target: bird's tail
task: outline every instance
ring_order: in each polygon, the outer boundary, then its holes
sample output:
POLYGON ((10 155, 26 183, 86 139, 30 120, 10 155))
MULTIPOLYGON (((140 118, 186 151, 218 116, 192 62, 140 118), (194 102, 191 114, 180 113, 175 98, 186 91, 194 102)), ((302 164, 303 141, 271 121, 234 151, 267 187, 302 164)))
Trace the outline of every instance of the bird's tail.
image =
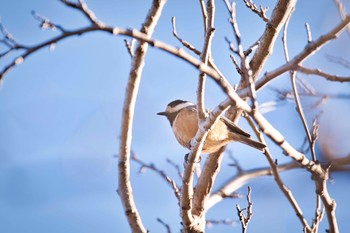
POLYGON ((259 150, 262 151, 266 148, 266 145, 257 141, 254 140, 249 137, 244 136, 242 135, 234 134, 233 136, 234 140, 245 144, 249 146, 259 150))

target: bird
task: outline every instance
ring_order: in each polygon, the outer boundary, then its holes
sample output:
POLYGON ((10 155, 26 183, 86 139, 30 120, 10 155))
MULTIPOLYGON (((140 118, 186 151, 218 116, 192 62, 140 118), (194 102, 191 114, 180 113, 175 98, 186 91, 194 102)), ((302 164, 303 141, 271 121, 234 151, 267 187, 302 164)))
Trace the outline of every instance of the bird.
MULTIPOLYGON (((165 116, 168 120, 175 136, 180 145, 190 150, 191 150, 191 141, 196 135, 198 128, 198 117, 196 105, 189 101, 177 99, 168 104, 165 111, 157 113, 157 115, 165 116)), ((259 150, 263 151, 266 145, 250 138, 250 134, 244 131, 226 117, 222 116, 212 130, 210 130, 203 145, 202 152, 204 154, 210 154, 218 151, 222 147, 231 142, 237 141, 259 150)))

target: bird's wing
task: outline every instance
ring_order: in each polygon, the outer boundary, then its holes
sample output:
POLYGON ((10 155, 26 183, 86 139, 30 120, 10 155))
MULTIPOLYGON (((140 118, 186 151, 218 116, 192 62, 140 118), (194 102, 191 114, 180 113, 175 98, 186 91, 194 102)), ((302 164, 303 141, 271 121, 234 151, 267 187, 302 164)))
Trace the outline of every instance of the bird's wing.
POLYGON ((249 135, 248 133, 244 131, 236 125, 230 120, 226 117, 222 116, 224 117, 221 117, 221 120, 224 122, 231 132, 236 133, 243 136, 248 137, 250 137, 250 133, 249 135))

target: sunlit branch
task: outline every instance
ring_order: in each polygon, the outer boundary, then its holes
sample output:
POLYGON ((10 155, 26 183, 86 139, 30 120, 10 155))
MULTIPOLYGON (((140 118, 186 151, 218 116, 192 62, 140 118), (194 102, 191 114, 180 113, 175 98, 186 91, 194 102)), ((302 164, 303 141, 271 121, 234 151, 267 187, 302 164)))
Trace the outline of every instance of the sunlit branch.
POLYGON ((267 16, 266 17, 266 13, 268 9, 268 7, 264 8, 261 4, 259 8, 250 0, 243 0, 246 6, 255 13, 262 19, 264 20, 262 21, 268 22, 269 20, 267 16))
POLYGON ((343 82, 350 82, 350 76, 341 76, 329 74, 320 70, 321 69, 312 69, 304 67, 299 65, 300 66, 297 66, 296 70, 303 73, 307 75, 314 75, 322 77, 329 81, 334 81, 342 83, 343 82))
MULTIPOLYGON (((306 59, 326 44, 332 40, 338 37, 341 32, 347 27, 350 22, 350 15, 349 15, 331 30, 327 33, 321 36, 313 42, 307 44, 305 48, 297 55, 293 58, 287 63, 281 66, 270 72, 265 73, 263 77, 257 81, 256 86, 258 91, 270 81, 284 73, 291 70, 297 70, 298 66, 306 59)), ((244 90, 242 94, 246 95, 248 90, 244 90)))
MULTIPOLYGON (((126 89, 122 114, 119 150, 118 163, 118 189, 124 211, 132 232, 144 233, 148 232, 143 224, 134 200, 130 177, 130 159, 132 135, 134 111, 142 72, 143 71, 145 54, 147 53, 148 44, 144 42, 139 41, 134 54, 129 74, 129 77, 126 89)), ((141 33, 150 38, 160 17, 161 13, 166 1, 164 0, 153 0, 151 7, 141 29, 141 33)), ((81 10, 85 12, 87 8, 82 0, 80 2, 81 10)), ((93 15, 89 14, 88 17, 93 21, 93 15)), ((93 24, 100 27, 103 24, 93 24)))

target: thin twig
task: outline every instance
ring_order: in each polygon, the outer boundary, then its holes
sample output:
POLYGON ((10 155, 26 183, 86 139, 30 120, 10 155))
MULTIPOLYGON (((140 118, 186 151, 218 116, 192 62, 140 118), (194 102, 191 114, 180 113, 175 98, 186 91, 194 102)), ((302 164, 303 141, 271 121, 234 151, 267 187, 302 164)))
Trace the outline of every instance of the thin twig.
POLYGON ((201 53, 202 52, 198 50, 192 45, 188 42, 179 37, 176 30, 176 22, 175 17, 172 17, 172 32, 175 38, 183 45, 191 51, 193 51, 195 54, 200 55, 201 53))
POLYGON ((251 52, 252 52, 257 49, 260 43, 260 40, 257 40, 256 42, 251 45, 248 49, 244 51, 244 55, 247 56, 249 56, 251 52))
MULTIPOLYGON (((303 91, 301 92, 299 92, 299 96, 308 97, 314 97, 321 98, 320 102, 317 106, 324 103, 329 99, 331 98, 336 99, 350 99, 350 94, 336 94, 318 93, 320 92, 315 93, 311 93, 303 91)), ((278 95, 278 100, 290 100, 294 98, 294 95, 292 91, 290 90, 280 90, 276 88, 271 88, 271 90, 275 91, 278 95)))
POLYGON ((149 164, 147 164, 138 158, 132 150, 131 152, 131 159, 140 165, 140 172, 141 172, 146 168, 151 170, 157 173, 158 174, 170 185, 174 192, 175 196, 176 197, 179 202, 180 200, 180 191, 177 185, 173 179, 168 176, 165 172, 166 171, 161 170, 154 165, 153 163, 149 164))
MULTIPOLYGON (((336 5, 340 15, 343 20, 346 18, 346 13, 345 8, 341 1, 339 0, 334 0, 334 1, 336 5)), ((350 36, 350 27, 347 27, 347 31, 349 36, 350 36)))
POLYGON ((171 160, 172 159, 167 158, 166 161, 176 169, 178 176, 182 181, 183 175, 181 171, 180 166, 171 160))
POLYGON ((267 16, 266 17, 266 13, 268 9, 268 7, 264 8, 263 8, 261 4, 258 10, 258 7, 250 0, 243 0, 246 6, 255 13, 262 19, 263 19, 263 21, 267 23, 269 20, 267 16))
MULTIPOLYGON (((254 169, 246 170, 241 169, 241 171, 231 178, 222 186, 216 191, 212 194, 208 200, 206 207, 208 210, 224 199, 227 198, 232 198, 232 194, 240 188, 251 180, 257 177, 265 176, 269 176, 273 175, 272 167, 263 167, 254 169)), ((296 162, 291 162, 286 164, 276 166, 277 172, 281 172, 291 170, 299 167, 296 162)))
MULTIPOLYGON (((306 231, 307 232, 312 232, 310 231, 310 227, 309 225, 304 217, 300 207, 293 195, 291 190, 285 185, 280 176, 279 171, 279 167, 276 163, 272 157, 271 153, 269 151, 267 147, 264 152, 264 154, 269 164, 271 169, 271 173, 274 177, 276 183, 291 205, 293 209, 303 226, 303 227, 306 231)), ((261 132, 257 129, 253 123, 253 121, 248 117, 246 118, 249 124, 254 131, 257 136, 262 143, 266 144, 265 140, 261 132)))
POLYGON ((201 7, 202 17, 204 35, 207 29, 207 21, 208 15, 207 10, 205 5, 204 0, 199 0, 199 2, 201 7))
MULTIPOLYGON (((279 0, 274 9, 272 13, 269 21, 266 25, 265 30, 260 39, 260 43, 250 62, 250 67, 252 71, 252 77, 255 82, 260 72, 268 58, 272 54, 272 50, 280 30, 286 20, 287 17, 294 8, 296 4, 296 0, 279 0)), ((259 88, 257 84, 257 91, 259 88)))
MULTIPOLYGON (((202 19, 206 21, 205 35, 205 39, 204 42, 203 49, 200 56, 201 61, 206 65, 208 64, 209 59, 211 52, 211 44, 214 34, 214 26, 215 6, 215 2, 212 0, 208 0, 206 8, 207 16, 207 17, 202 19)), ((205 119, 206 115, 206 113, 204 101, 205 87, 206 75, 204 72, 200 72, 198 81, 197 94, 197 104, 198 116, 201 122, 205 119)))
POLYGON ((158 218, 157 217, 157 221, 165 227, 167 231, 167 233, 171 233, 171 229, 169 224, 165 223, 162 219, 158 218))
POLYGON ((312 36, 309 24, 307 23, 305 23, 305 27, 307 35, 307 42, 310 43, 312 42, 312 36))
MULTIPOLYGON (((281 66, 270 72, 265 73, 263 77, 257 81, 256 86, 257 90, 261 89, 264 86, 270 81, 284 73, 290 70, 294 70, 306 59, 326 44, 332 40, 338 37, 339 34, 347 27, 350 22, 350 15, 349 15, 332 29, 328 32, 326 34, 322 35, 311 43, 307 44, 305 48, 297 55, 293 58, 287 63, 281 66)), ((248 93, 248 89, 240 91, 240 96, 246 96, 248 93)))
POLYGON ((321 69, 312 69, 304 67, 299 65, 296 69, 301 72, 307 75, 316 75, 324 78, 329 81, 334 81, 342 83, 343 82, 350 82, 350 76, 340 76, 329 74, 320 70, 321 69))
POLYGON ((49 29, 54 30, 58 29, 61 33, 66 33, 64 32, 68 31, 61 26, 52 22, 47 18, 40 15, 34 11, 32 11, 32 14, 34 18, 40 22, 40 28, 43 29, 49 29))
POLYGON ((253 110, 256 109, 258 104, 256 98, 256 93, 255 82, 253 79, 252 75, 252 71, 249 64, 246 53, 243 49, 241 42, 241 36, 239 30, 238 24, 236 19, 236 15, 235 2, 234 2, 230 5, 228 1, 229 0, 225 0, 226 6, 231 16, 230 21, 231 25, 232 25, 237 45, 237 51, 232 50, 238 54, 240 58, 241 62, 241 64, 239 68, 237 62, 232 55, 231 58, 236 67, 236 69, 241 75, 240 85, 241 87, 249 85, 248 86, 250 91, 250 95, 249 95, 252 102, 252 106, 253 110))
MULTIPOLYGON (((305 116, 301 105, 297 88, 296 83, 296 75, 295 71, 289 71, 290 75, 292 86, 296 108, 297 113, 298 111, 299 116, 304 128, 309 145, 313 161, 315 162, 316 160, 315 150, 312 143, 311 134, 309 130, 305 116)), ((289 58, 287 44, 287 30, 289 22, 290 16, 289 16, 286 21, 284 27, 282 39, 285 56, 285 59, 287 63, 289 62, 289 58)))
POLYGON ((135 56, 134 55, 133 47, 134 45, 134 41, 136 40, 132 39, 131 40, 129 43, 127 39, 124 39, 124 42, 128 52, 131 57, 135 56))
MULTIPOLYGON (((311 153, 313 161, 316 162, 316 157, 314 145, 315 144, 313 140, 312 139, 311 134, 308 127, 306 119, 304 115, 302 107, 300 102, 299 95, 296 84, 296 72, 294 71, 290 71, 291 84, 292 84, 294 98, 296 106, 296 111, 298 112, 299 116, 304 128, 307 140, 308 140, 311 153)), ((289 62, 288 50, 287 45, 287 30, 290 17, 288 17, 284 27, 282 39, 286 62, 289 62)), ((313 228, 317 228, 319 223, 317 218, 320 207, 320 198, 318 194, 316 194, 316 199, 315 216, 316 216, 313 223, 313 228)), ((304 229, 308 232, 310 232, 310 225, 304 225, 308 223, 304 222, 303 221, 304 227, 304 229)), ((308 35, 309 39, 311 38, 308 35)))
POLYGON ((246 195, 248 205, 247 208, 241 209, 239 205, 237 203, 236 208, 239 219, 241 223, 242 229, 242 233, 246 233, 247 232, 247 228, 253 214, 252 213, 252 207, 253 203, 251 201, 251 190, 250 186, 248 186, 248 190, 247 197, 246 195), (246 211, 246 217, 243 212, 245 209, 246 211))
MULTIPOLYGON (((5 76, 7 72, 17 65, 22 63, 25 59, 27 57, 37 51, 43 48, 59 42, 69 37, 75 36, 79 36, 88 32, 103 30, 97 26, 93 25, 88 27, 83 28, 72 31, 66 32, 60 35, 46 41, 34 46, 30 47, 25 47, 25 51, 21 55, 17 57, 0 71, 0 82, 4 76, 5 76)), ((24 48, 19 48, 22 49, 24 48)))
POLYGON ((235 57, 233 57, 235 56, 231 54, 230 57, 235 67, 238 74, 242 75, 243 73, 235 57))
POLYGON ((105 25, 100 21, 98 20, 93 11, 90 10, 84 0, 79 0, 79 2, 77 3, 66 0, 60 0, 61 2, 70 7, 74 9, 76 9, 85 15, 88 20, 94 25, 99 25, 97 26, 102 27, 105 25))

